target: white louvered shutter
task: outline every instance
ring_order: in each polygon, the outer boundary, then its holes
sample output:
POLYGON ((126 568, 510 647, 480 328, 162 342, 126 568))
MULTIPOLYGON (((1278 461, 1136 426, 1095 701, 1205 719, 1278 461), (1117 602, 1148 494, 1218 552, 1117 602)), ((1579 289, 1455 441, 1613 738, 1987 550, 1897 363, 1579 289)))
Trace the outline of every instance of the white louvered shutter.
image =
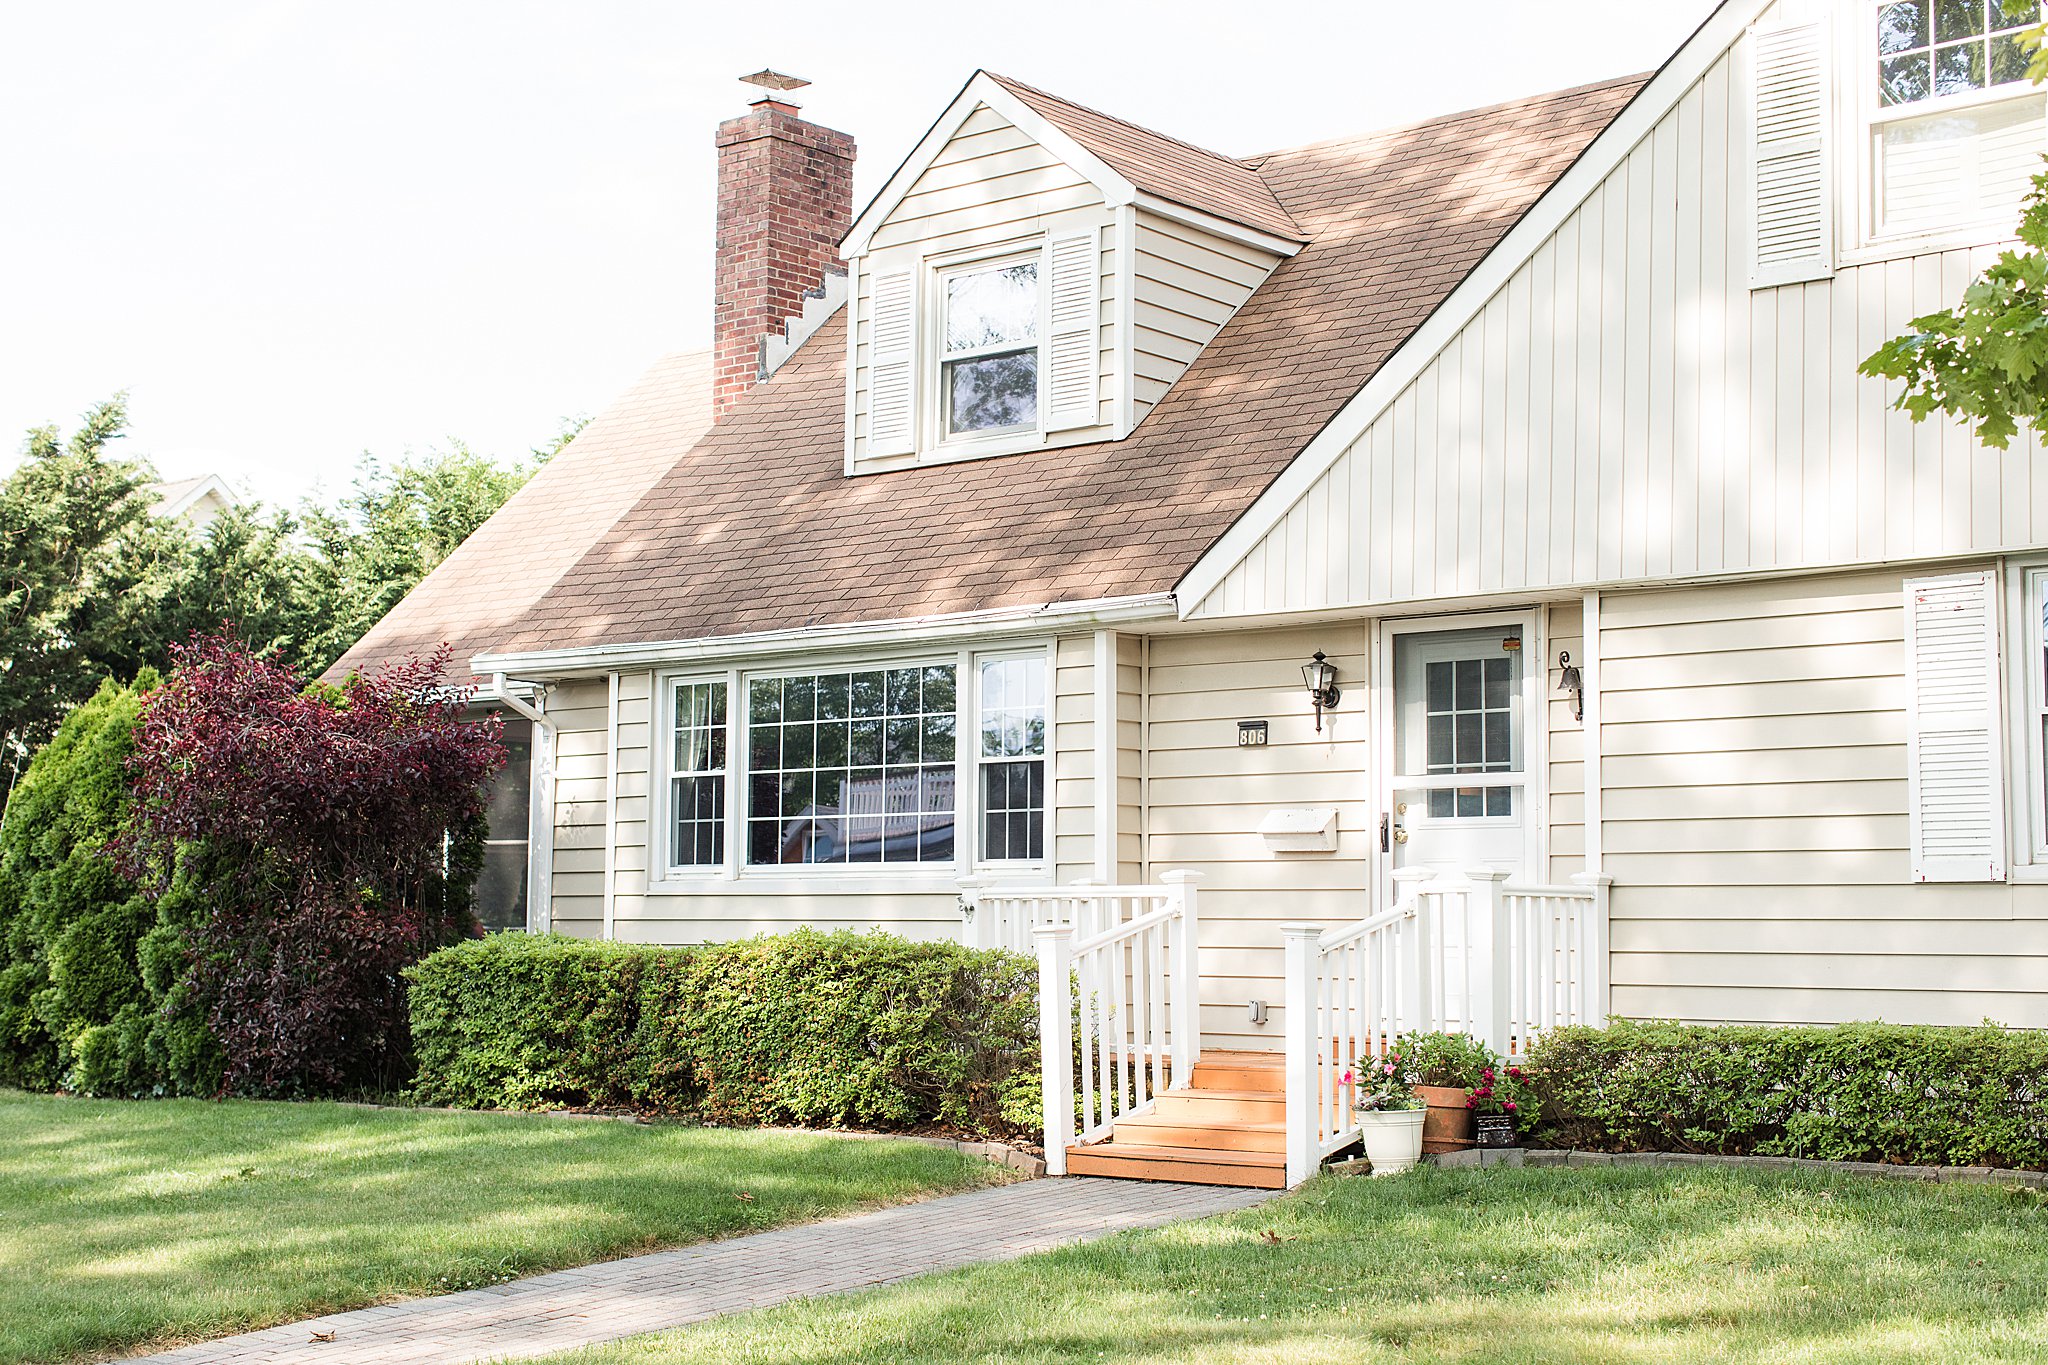
POLYGON ((1753 284, 1759 287, 1822 278, 1832 271, 1834 226, 1829 128, 1830 114, 1827 29, 1823 23, 1810 23, 1752 34, 1754 247, 1753 284))
POLYGON ((2004 879, 2004 803, 1998 699, 2000 694, 1996 575, 1986 571, 1905 580, 1909 841, 1915 881, 2000 881, 2004 879))
POLYGON ((1048 371, 1045 386, 1047 408, 1046 429, 1052 432, 1097 424, 1098 360, 1097 338, 1099 247, 1094 233, 1053 238, 1048 244, 1049 310, 1047 341, 1048 371))
POLYGON ((879 274, 874 278, 871 303, 868 455, 880 456, 912 453, 915 447, 915 280, 910 271, 879 274))

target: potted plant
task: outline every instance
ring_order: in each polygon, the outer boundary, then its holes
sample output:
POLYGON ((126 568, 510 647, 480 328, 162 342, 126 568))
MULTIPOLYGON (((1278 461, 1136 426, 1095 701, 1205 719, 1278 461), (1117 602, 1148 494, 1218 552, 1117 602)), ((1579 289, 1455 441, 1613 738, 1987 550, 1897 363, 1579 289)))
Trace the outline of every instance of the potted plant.
POLYGON ((1393 1051, 1380 1058, 1367 1060, 1343 1074, 1343 1083, 1353 1087, 1353 1105, 1359 1122, 1364 1149, 1374 1176, 1398 1174, 1414 1167, 1420 1159, 1426 1103, 1415 1091, 1401 1052, 1393 1051))
POLYGON ((1522 1068, 1500 1060, 1483 1067, 1479 1084, 1472 1089, 1470 1103, 1475 1116, 1476 1139, 1479 1146, 1502 1147, 1514 1145, 1519 1133, 1533 1126, 1537 1113, 1536 1098, 1522 1068))
POLYGON ((1456 1151, 1472 1145, 1476 1110, 1471 1102, 1471 1090, 1482 1083, 1482 1073, 1495 1062, 1490 1049, 1483 1043, 1463 1033, 1414 1033, 1401 1036, 1396 1046, 1407 1059, 1417 1092, 1428 1104, 1423 1130, 1423 1149, 1426 1154, 1456 1151))

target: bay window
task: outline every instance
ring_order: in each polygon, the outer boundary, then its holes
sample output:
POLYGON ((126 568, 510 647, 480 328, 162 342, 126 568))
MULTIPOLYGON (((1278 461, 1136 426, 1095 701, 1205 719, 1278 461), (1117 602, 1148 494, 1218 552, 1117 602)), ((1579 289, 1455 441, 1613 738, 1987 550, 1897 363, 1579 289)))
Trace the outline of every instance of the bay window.
POLYGON ((666 880, 684 880, 799 868, 956 868, 983 863, 1030 864, 1045 859, 1050 716, 1045 652, 1041 649, 826 670, 731 672, 721 678, 673 677, 666 680, 663 799, 668 836, 666 880))

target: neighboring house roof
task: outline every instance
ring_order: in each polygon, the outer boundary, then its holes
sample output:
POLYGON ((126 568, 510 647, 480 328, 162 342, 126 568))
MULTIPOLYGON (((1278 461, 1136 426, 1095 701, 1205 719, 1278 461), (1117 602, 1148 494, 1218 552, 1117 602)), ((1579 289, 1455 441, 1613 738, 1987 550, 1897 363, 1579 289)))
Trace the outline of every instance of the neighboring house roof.
POLYGON ((987 75, 1144 192, 1282 237, 1302 241, 1303 231, 1259 172, 1250 165, 1080 105, 989 71, 987 75))
POLYGON ((674 353, 657 362, 611 407, 591 422, 327 671, 330 679, 451 644, 454 654, 453 681, 467 680, 470 657, 503 641, 518 618, 672 467, 679 451, 690 449, 711 425, 711 352, 674 353))
POLYGON ((182 519, 202 530, 213 518, 237 502, 232 490, 220 475, 208 474, 181 480, 155 482, 150 487, 157 500, 156 512, 159 516, 182 519))
POLYGON ((1127 439, 848 478, 844 466, 846 328, 843 310, 771 378, 755 387, 550 589, 498 647, 521 652, 688 639, 1166 592, 1413 333, 1636 92, 1643 80, 1631 77, 1264 156, 1256 174, 1309 241, 1259 288, 1127 439))

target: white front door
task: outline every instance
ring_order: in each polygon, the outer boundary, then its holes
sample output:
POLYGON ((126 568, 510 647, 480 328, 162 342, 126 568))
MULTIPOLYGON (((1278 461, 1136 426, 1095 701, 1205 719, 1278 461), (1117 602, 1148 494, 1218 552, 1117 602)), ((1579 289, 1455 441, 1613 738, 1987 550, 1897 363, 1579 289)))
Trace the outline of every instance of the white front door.
POLYGON ((1532 817, 1527 767, 1534 700, 1529 653, 1535 643, 1521 618, 1497 618, 1499 623, 1434 627, 1416 622, 1387 625, 1392 686, 1388 814, 1391 867, 1424 866, 1447 874, 1488 866, 1520 876, 1528 863, 1532 817))

